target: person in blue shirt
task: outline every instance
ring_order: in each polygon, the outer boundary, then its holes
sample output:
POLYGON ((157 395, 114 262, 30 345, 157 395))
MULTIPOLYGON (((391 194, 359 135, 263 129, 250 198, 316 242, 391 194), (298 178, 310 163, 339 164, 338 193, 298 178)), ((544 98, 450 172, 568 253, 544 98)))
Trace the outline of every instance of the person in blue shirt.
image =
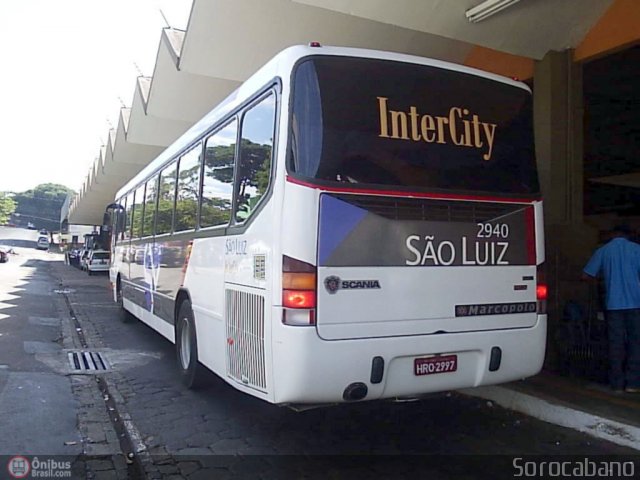
POLYGON ((630 393, 640 393, 640 245, 629 240, 631 232, 628 226, 621 225, 614 228, 612 238, 608 243, 597 249, 583 270, 584 278, 595 278, 602 275, 605 289, 605 303, 609 342, 609 381, 612 389, 617 392, 625 390, 630 393))

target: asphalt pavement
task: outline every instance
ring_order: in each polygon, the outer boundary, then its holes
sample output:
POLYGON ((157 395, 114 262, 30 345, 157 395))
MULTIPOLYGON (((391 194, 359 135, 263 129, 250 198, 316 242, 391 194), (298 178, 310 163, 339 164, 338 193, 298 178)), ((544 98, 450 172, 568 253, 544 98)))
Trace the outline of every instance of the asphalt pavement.
POLYGON ((107 275, 92 276, 64 264, 62 256, 32 249, 38 234, 27 230, 0 228, 0 244, 20 244, 10 261, 0 267, 0 456, 67 455, 73 459, 73 476, 79 478, 503 478, 514 475, 514 459, 523 455, 529 458, 568 458, 610 455, 632 458, 638 452, 502 408, 493 402, 449 391, 410 403, 372 402, 336 406, 299 412, 269 404, 239 392, 212 375, 210 385, 199 391, 186 390, 179 382, 173 345, 140 322, 121 323, 110 297, 107 275), (69 355, 83 350, 102 356, 107 371, 78 373, 69 363, 69 355))

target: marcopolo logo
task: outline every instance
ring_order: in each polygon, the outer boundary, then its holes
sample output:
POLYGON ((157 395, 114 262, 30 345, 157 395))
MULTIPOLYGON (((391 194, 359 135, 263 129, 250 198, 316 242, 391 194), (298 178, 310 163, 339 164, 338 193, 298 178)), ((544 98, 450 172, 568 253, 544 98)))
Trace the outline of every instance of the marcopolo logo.
POLYGON ((354 289, 380 289, 381 287, 378 280, 343 280, 336 276, 330 276, 325 278, 324 283, 326 289, 330 294, 334 294, 341 289, 345 290, 354 289))
POLYGON ((482 304, 464 305, 455 305, 455 316, 458 317, 474 316, 493 315, 518 314, 523 313, 531 313, 537 311, 537 302, 519 302, 517 303, 482 304))

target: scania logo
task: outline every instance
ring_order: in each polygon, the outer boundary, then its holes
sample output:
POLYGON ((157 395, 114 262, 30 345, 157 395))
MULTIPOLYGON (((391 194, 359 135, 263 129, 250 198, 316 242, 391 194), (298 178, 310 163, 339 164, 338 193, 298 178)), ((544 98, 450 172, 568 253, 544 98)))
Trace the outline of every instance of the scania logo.
POLYGON ((325 287, 329 294, 334 294, 339 290, 340 286, 340 278, 336 276, 330 276, 326 278, 325 277, 324 283, 325 287))
POLYGON ((330 294, 334 294, 341 289, 345 290, 366 289, 380 289, 381 287, 378 280, 342 280, 336 276, 329 276, 324 280, 325 287, 330 294))

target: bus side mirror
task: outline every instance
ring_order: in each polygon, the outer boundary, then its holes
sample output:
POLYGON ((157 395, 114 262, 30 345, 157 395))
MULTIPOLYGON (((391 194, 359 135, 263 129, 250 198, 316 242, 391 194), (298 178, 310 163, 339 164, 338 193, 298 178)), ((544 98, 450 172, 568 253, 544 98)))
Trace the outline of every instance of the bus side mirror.
POLYGON ((108 211, 103 214, 102 229, 104 231, 109 231, 111 228, 111 216, 108 211))
POLYGON ((120 212, 116 212, 116 225, 115 227, 116 231, 116 235, 119 235, 125 231, 126 227, 126 213, 123 211, 118 211, 120 212))
POLYGON ((112 203, 106 206, 104 215, 103 216, 103 230, 110 233, 115 234, 116 238, 125 230, 125 226, 126 214, 123 206, 122 206, 117 203, 112 203))

